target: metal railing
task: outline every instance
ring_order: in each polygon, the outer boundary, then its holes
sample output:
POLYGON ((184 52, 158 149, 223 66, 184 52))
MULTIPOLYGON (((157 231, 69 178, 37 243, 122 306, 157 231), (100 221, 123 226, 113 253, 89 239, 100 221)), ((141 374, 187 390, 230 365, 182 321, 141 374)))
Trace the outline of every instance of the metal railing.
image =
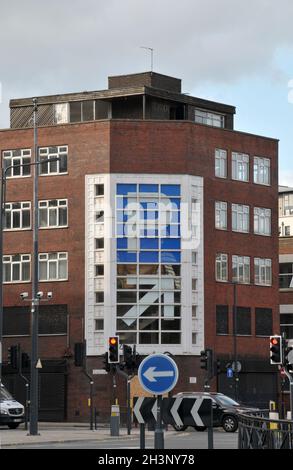
POLYGON ((271 419, 251 414, 240 414, 238 417, 239 424, 238 443, 238 449, 293 449, 293 421, 285 420, 271 419))

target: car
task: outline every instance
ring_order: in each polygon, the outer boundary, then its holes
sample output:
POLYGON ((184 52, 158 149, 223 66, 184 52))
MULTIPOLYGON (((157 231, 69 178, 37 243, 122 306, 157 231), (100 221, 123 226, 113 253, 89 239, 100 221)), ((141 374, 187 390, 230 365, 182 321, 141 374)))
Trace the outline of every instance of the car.
MULTIPOLYGON (((246 406, 237 402, 231 398, 221 393, 193 392, 182 392, 175 395, 174 398, 182 397, 183 398, 192 398, 209 397, 212 399, 213 413, 213 427, 222 427, 227 432, 236 432, 238 428, 238 413, 252 412, 254 413, 262 411, 259 409, 246 406)), ((187 429, 187 425, 180 426, 174 425, 174 429, 177 431, 183 431, 187 429)), ((193 426, 198 431, 204 431, 207 427, 193 426)))
POLYGON ((11 429, 16 429, 20 424, 24 422, 24 406, 15 400, 1 382, 0 384, 0 425, 7 425, 11 429))

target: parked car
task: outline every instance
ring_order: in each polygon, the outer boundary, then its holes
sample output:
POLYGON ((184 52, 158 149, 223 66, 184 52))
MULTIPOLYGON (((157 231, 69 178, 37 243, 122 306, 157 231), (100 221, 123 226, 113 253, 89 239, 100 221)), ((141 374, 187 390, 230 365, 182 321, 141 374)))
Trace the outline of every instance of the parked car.
POLYGON ((16 429, 24 420, 24 409, 23 405, 16 401, 4 386, 1 382, 0 385, 0 425, 7 425, 11 429, 16 429))
MULTIPOLYGON (((235 432, 238 428, 238 414, 248 412, 257 412, 261 411, 257 408, 252 408, 237 402, 231 398, 221 393, 189 392, 181 392, 173 397, 195 398, 202 397, 206 396, 212 398, 213 414, 213 427, 221 427, 227 432, 235 432)), ((181 426, 173 425, 174 429, 178 431, 182 431, 186 430, 188 426, 181 426)), ((206 427, 193 426, 198 431, 204 431, 206 427)))

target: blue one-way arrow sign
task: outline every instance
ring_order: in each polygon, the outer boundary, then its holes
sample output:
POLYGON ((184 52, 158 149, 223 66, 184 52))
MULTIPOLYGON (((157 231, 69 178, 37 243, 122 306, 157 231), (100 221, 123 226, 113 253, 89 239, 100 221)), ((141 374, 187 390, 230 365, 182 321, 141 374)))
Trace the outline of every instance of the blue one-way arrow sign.
POLYGON ((171 357, 163 354, 154 354, 145 358, 140 365, 138 372, 138 376, 141 386, 150 393, 157 395, 162 395, 168 392, 174 388, 178 379, 178 369, 176 363, 171 357))

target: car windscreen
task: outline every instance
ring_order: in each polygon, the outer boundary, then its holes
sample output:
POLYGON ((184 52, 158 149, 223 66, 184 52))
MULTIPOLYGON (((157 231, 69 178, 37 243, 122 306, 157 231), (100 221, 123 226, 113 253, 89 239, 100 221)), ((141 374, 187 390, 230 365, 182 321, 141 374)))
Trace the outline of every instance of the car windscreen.
POLYGON ((10 394, 5 387, 1 386, 0 389, 0 399, 1 401, 8 400, 12 400, 13 398, 10 394))
POLYGON ((216 399, 222 406, 239 406, 239 403, 238 403, 229 397, 224 395, 222 396, 217 396, 216 399))

